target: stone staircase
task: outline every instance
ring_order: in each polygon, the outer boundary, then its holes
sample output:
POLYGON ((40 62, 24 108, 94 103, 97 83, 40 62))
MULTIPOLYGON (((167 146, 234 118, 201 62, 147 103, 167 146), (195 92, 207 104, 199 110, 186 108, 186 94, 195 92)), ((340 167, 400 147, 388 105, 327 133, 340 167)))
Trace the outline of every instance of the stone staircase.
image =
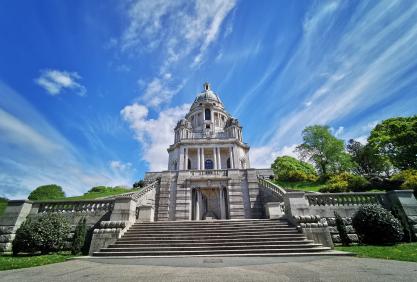
POLYGON ((106 257, 113 256, 160 257, 185 256, 268 256, 311 255, 336 255, 341 253, 332 251, 328 248, 307 239, 285 220, 217 220, 213 221, 172 221, 145 223, 136 223, 119 239, 115 243, 94 253, 94 256, 106 257))

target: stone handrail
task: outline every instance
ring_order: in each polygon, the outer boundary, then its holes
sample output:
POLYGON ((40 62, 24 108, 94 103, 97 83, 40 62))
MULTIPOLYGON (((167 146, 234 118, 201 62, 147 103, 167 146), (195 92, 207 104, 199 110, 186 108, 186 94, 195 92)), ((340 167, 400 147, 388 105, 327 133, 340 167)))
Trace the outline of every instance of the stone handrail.
POLYGON ((355 193, 335 193, 313 194, 309 194, 305 195, 306 198, 310 206, 343 206, 352 205, 375 204, 382 204, 385 200, 385 193, 375 192, 359 192, 355 193))
POLYGON ((123 197, 127 197, 131 198, 136 201, 140 199, 142 196, 151 191, 155 189, 159 184, 160 180, 159 178, 157 179, 148 185, 138 191, 132 192, 130 192, 114 196, 112 197, 118 197, 116 198, 123 197))
POLYGON ((260 177, 258 175, 258 184, 261 186, 270 190, 281 198, 285 197, 284 196, 287 192, 281 187, 270 181, 265 179, 266 178, 260 177))
POLYGON ((208 170, 191 170, 190 172, 192 176, 197 176, 210 175, 227 176, 228 176, 228 171, 226 170, 218 170, 210 169, 208 170))
POLYGON ((58 212, 63 213, 84 212, 107 211, 113 210, 114 204, 114 200, 78 200, 74 201, 62 200, 55 201, 38 201, 34 203, 39 205, 38 213, 47 213, 58 212))

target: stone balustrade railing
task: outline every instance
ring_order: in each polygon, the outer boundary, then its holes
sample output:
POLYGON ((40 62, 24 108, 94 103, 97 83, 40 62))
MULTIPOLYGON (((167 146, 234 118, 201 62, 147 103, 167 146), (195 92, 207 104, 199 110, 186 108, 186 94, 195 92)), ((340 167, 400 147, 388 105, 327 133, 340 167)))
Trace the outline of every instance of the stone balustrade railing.
POLYGON ((268 180, 262 177, 258 177, 258 184, 262 187, 270 190, 275 194, 281 199, 283 199, 284 195, 287 193, 283 188, 268 180))
POLYGON ((160 178, 159 178, 155 180, 148 185, 138 191, 130 192, 114 196, 111 197, 114 198, 127 197, 131 198, 136 201, 146 194, 147 193, 155 189, 156 189, 160 182, 160 178))
POLYGON ((375 204, 382 204, 386 201, 386 197, 384 192, 381 193, 377 192, 359 192, 355 193, 336 193, 314 194, 309 194, 305 195, 306 198, 310 206, 345 206, 352 205, 375 204))
POLYGON ((105 211, 109 211, 113 210, 114 204, 114 200, 79 200, 75 201, 61 200, 55 201, 38 201, 34 203, 39 205, 38 213, 49 213, 58 212, 63 213, 86 212, 105 211))
POLYGON ((207 175, 224 176, 228 176, 228 171, 226 170, 217 170, 211 169, 209 170, 191 170, 190 172, 192 176, 203 176, 207 175))

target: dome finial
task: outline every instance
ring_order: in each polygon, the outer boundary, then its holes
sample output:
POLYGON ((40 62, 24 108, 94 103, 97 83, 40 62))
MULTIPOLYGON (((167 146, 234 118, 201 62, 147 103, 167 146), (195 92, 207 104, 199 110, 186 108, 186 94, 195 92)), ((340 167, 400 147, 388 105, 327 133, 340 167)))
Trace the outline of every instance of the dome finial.
POLYGON ((212 90, 210 88, 210 84, 207 82, 206 81, 203 85, 204 90, 207 91, 212 90))

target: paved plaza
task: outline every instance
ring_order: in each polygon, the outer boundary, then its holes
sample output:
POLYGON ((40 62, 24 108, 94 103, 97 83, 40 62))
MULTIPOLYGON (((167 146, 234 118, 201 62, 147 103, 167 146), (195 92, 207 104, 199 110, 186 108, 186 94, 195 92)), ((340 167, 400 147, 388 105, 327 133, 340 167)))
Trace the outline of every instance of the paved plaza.
POLYGON ((367 259, 352 257, 312 257, 269 257, 263 258, 255 257, 251 258, 235 257, 162 258, 123 258, 119 259, 115 258, 98 259, 98 258, 72 260, 62 263, 18 270, 2 271, 0 277, 0 281, 102 281, 236 281, 380 281, 417 281, 417 263, 374 259, 367 259))

